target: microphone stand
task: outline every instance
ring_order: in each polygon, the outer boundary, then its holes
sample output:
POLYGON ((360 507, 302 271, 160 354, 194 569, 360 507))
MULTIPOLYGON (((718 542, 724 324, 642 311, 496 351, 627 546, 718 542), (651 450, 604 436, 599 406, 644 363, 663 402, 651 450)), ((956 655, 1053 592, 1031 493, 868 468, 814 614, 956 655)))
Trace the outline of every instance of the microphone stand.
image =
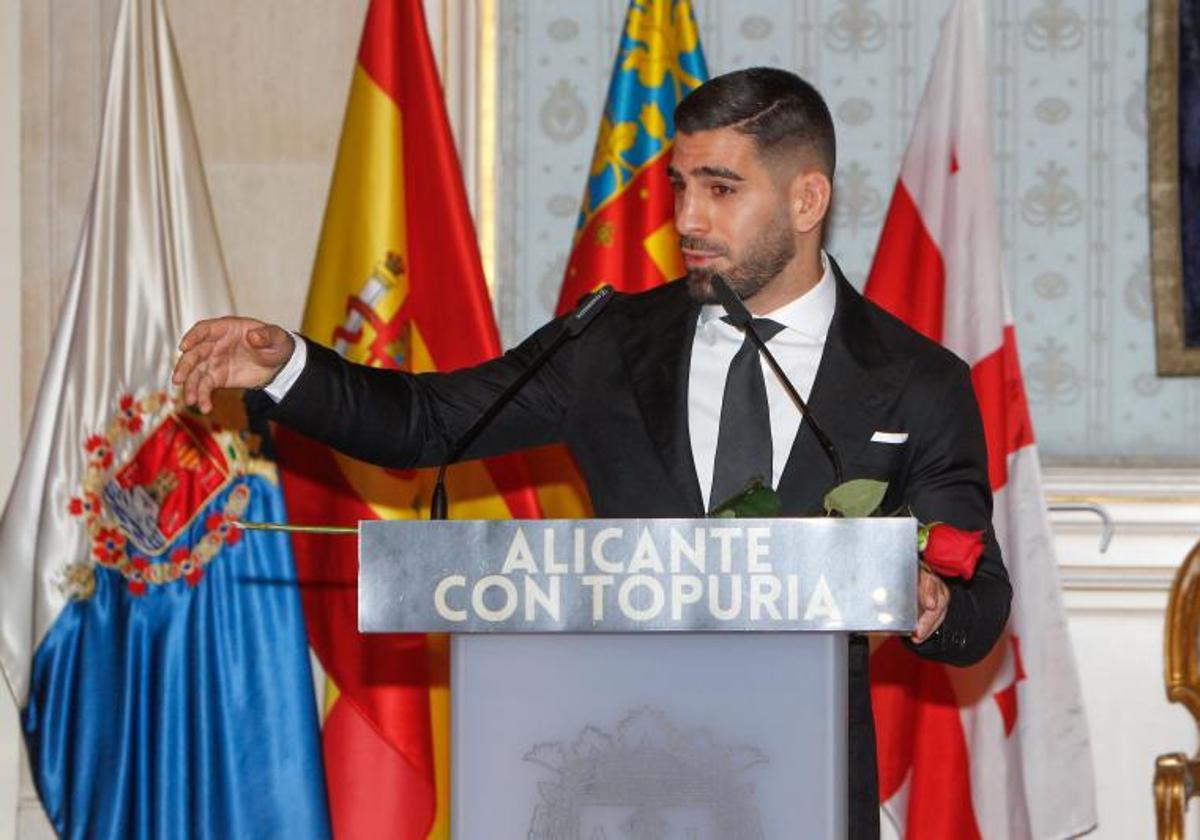
MULTIPOLYGON (((615 291, 611 285, 605 284, 580 300, 575 310, 562 321, 560 330, 551 343, 545 347, 523 371, 485 410, 470 428, 460 437, 439 469, 430 505, 430 520, 447 520, 448 500, 445 484, 445 476, 449 465, 460 458, 483 430, 515 395, 566 341, 581 334, 613 297, 615 291)), ((234 523, 239 528, 252 531, 346 535, 358 534, 358 527, 323 525, 296 525, 238 520, 234 523)))
POLYGON ((522 372, 484 411, 474 423, 457 441, 439 468, 430 504, 430 520, 444 520, 448 518, 448 498, 445 482, 446 473, 449 466, 461 457, 484 429, 566 341, 579 335, 603 309, 614 294, 613 286, 606 284, 581 300, 575 311, 563 321, 561 328, 551 343, 546 346, 522 372))

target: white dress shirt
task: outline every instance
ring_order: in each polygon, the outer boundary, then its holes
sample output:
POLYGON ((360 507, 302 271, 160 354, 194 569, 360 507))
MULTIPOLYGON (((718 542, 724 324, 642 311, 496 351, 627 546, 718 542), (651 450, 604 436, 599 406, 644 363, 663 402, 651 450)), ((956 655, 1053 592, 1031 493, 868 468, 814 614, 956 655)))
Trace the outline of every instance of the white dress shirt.
MULTIPOLYGON (((729 367, 745 338, 744 333, 721 319, 725 312, 720 305, 707 305, 702 308, 697 325, 691 358, 688 391, 688 424, 694 463, 706 511, 715 500, 710 499, 724 390, 729 367)), ((826 256, 821 252, 823 275, 817 285, 797 299, 770 313, 756 316, 773 320, 784 327, 767 345, 802 398, 807 402, 814 382, 836 305, 836 288, 826 256)), ((772 486, 778 486, 803 416, 774 373, 760 356, 768 401, 772 439, 772 486)))
POLYGON ((297 333, 289 331, 293 337, 294 349, 287 362, 270 382, 262 388, 277 404, 284 398, 301 374, 306 364, 307 356, 307 347, 304 341, 297 333))
MULTIPOLYGON (((688 392, 688 424, 695 467, 706 510, 709 505, 724 388, 730 363, 744 341, 744 333, 720 319, 725 310, 717 304, 702 307, 697 324, 691 359, 688 392)), ((823 275, 817 285, 799 298, 772 312, 761 316, 782 324, 784 328, 769 343, 770 349, 800 395, 807 401, 811 392, 836 304, 836 288, 826 255, 821 252, 823 275)), ((773 372, 760 358, 764 373, 772 436, 772 486, 778 485, 800 426, 801 414, 773 372)), ((283 368, 263 390, 278 403, 283 399, 304 369, 307 353, 305 342, 294 332, 295 350, 283 368)))

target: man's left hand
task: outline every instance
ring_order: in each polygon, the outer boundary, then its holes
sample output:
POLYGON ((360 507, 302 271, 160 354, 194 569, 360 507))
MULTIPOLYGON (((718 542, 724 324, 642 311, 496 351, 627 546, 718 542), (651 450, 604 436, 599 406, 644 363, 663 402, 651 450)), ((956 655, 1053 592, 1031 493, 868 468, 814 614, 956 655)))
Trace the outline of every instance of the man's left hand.
POLYGON ((946 616, 950 599, 950 592, 944 581, 922 563, 919 573, 918 592, 918 606, 919 610, 917 624, 912 640, 918 644, 924 642, 940 627, 946 616))

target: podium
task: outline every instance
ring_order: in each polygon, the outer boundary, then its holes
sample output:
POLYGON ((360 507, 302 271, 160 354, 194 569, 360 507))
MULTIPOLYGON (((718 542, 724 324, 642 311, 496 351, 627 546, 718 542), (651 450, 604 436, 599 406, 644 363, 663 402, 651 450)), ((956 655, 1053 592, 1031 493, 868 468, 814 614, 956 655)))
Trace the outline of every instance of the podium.
POLYGON ((359 630, 451 633, 452 836, 457 839, 524 838, 531 840, 765 840, 769 838, 844 838, 846 830, 848 636, 856 632, 910 633, 915 628, 917 563, 915 519, 529 520, 525 521, 363 522, 360 527, 359 630))

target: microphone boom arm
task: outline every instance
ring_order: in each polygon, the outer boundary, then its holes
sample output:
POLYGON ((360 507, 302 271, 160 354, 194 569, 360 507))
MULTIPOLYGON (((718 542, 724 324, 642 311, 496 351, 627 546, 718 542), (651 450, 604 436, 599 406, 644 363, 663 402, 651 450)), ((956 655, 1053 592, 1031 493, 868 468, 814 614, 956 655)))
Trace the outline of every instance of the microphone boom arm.
POLYGON ((566 341, 579 335, 603 309, 614 293, 612 286, 606 284, 582 299, 574 311, 564 319, 554 340, 540 351, 521 373, 484 411, 472 425, 455 443, 439 468, 430 504, 430 520, 444 520, 448 518, 448 499, 445 483, 447 468, 461 457, 484 429, 566 341))
POLYGON ((713 276, 712 285, 722 306, 726 311, 735 326, 744 329, 787 393, 802 413, 802 423, 806 422, 828 458, 834 472, 835 486, 843 483, 844 476, 841 461, 834 445, 811 413, 805 401, 796 390, 759 334, 752 324, 753 317, 745 305, 737 295, 720 276, 713 276))

